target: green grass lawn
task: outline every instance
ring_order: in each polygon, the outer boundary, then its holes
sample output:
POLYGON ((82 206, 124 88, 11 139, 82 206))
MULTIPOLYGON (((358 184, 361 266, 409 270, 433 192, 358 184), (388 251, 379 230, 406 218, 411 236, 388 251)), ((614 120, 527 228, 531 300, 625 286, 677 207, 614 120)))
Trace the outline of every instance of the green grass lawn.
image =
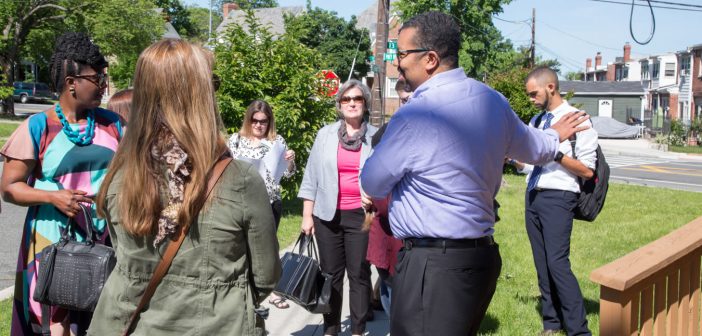
POLYGON ((6 300, 0 301, 0 335, 10 335, 10 328, 12 309, 12 299, 8 299, 6 300))
MULTIPOLYGON (((702 200, 702 193, 696 193, 620 184, 611 184, 605 207, 595 222, 575 222, 571 242, 571 264, 583 292, 589 325, 594 334, 599 334, 599 286, 589 280, 589 275, 593 270, 618 258, 656 239, 702 215, 702 208, 698 207, 702 200)), ((503 261, 503 266, 496 292, 481 328, 481 335, 535 335, 542 330, 539 302, 539 291, 529 243, 524 226, 524 196, 525 184, 523 176, 505 176, 507 183, 498 196, 502 220, 496 226, 495 240, 499 243, 503 261)))
MULTIPOLYGON (((668 189, 611 184, 605 208, 594 223, 576 221, 572 235, 571 258, 574 273, 578 278, 584 295, 589 327, 597 335, 599 327, 599 286, 589 280, 589 275, 593 270, 622 256, 656 239, 702 215, 702 193, 683 192, 668 189)), ((535 270, 528 240, 524 227, 524 194, 525 184, 523 176, 506 175, 507 186, 503 186, 499 195, 501 221, 497 223, 495 236, 500 246, 503 262, 503 266, 496 292, 481 328, 481 335, 537 335, 542 329, 538 303, 539 295, 535 270)), ((281 249, 296 241, 300 231, 301 202, 297 200, 284 202, 284 211, 278 233, 281 249)), ((0 302, 0 335, 8 334, 10 319, 10 300, 0 302)))
POLYGON ((669 151, 683 153, 687 153, 702 154, 702 146, 669 146, 669 151))
POLYGON ((5 144, 7 137, 9 137, 19 125, 18 123, 14 122, 4 122, 0 121, 0 149, 5 144))

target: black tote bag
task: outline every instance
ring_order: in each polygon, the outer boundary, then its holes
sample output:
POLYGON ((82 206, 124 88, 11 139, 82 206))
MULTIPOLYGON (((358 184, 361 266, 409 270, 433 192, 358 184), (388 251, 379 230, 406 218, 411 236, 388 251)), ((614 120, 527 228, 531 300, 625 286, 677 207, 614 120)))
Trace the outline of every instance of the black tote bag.
POLYGON ((291 252, 286 252, 281 259, 282 269, 282 275, 274 291, 277 294, 296 303, 311 313, 327 313, 331 312, 330 302, 332 286, 332 275, 327 273, 322 272, 318 262, 317 252, 313 236, 307 236, 302 232, 291 252), (299 244, 299 249, 296 254, 295 249, 299 244))
POLYGON ((116 262, 114 250, 110 247, 96 242, 96 234, 93 229, 91 210, 81 204, 81 212, 86 222, 86 242, 78 242, 75 238, 75 228, 78 224, 71 217, 65 228, 61 228, 61 237, 60 241, 43 249, 33 299, 43 305, 60 307, 78 311, 93 311, 97 303, 102 289, 116 262))

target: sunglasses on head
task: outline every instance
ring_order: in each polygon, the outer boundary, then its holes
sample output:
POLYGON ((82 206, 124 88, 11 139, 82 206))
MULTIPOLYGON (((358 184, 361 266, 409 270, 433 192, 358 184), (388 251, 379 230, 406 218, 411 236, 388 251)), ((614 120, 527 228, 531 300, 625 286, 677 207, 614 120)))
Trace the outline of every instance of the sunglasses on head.
POLYGON ((342 104, 347 104, 353 101, 357 103, 363 103, 365 100, 363 96, 344 96, 340 98, 339 101, 342 104))

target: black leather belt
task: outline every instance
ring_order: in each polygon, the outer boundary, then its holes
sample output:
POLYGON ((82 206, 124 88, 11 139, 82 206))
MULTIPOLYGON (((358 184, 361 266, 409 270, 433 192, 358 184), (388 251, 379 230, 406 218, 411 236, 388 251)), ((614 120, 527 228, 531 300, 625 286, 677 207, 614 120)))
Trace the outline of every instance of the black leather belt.
POLYGON ((495 244, 493 236, 485 236, 480 238, 470 239, 454 239, 432 238, 407 238, 403 240, 404 246, 405 249, 410 250, 414 248, 473 248, 490 246, 495 244))

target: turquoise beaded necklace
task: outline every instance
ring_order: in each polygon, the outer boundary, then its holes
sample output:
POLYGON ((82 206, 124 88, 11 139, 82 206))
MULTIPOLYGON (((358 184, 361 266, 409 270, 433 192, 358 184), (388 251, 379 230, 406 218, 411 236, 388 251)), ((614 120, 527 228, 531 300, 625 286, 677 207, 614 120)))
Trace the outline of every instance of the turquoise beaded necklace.
POLYGON ((58 102, 55 106, 55 111, 58 118, 62 125, 62 129, 65 134, 70 141, 79 146, 83 146, 91 144, 93 140, 95 134, 94 130, 95 126, 94 114, 95 114, 94 110, 92 109, 88 111, 87 120, 87 125, 85 130, 82 135, 79 131, 75 131, 71 128, 67 119, 64 115, 61 108, 58 102))

